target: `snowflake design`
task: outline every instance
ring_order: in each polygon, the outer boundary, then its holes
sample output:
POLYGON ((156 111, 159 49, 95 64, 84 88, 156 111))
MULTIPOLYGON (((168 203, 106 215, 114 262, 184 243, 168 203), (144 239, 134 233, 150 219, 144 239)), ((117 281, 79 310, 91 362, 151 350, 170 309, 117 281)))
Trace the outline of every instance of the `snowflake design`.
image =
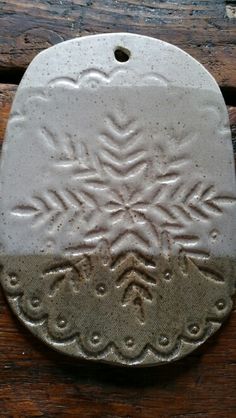
MULTIPOLYGON (((148 272, 140 274, 140 265, 134 268, 134 259, 147 256, 153 242, 163 256, 173 254, 173 246, 191 256, 209 256, 208 249, 203 246, 200 235, 188 233, 188 226, 195 222, 209 222, 213 216, 222 215, 224 206, 235 200, 230 196, 218 196, 212 185, 205 185, 197 179, 193 179, 191 183, 184 182, 182 177, 183 169, 191 161, 185 151, 185 146, 191 139, 192 134, 177 126, 176 136, 172 126, 164 141, 160 140, 156 148, 158 159, 152 159, 145 146, 144 133, 137 120, 127 117, 118 110, 113 114, 108 114, 104 122, 104 128, 99 137, 100 145, 94 154, 84 142, 75 141, 73 136, 68 134, 63 141, 48 128, 42 127, 41 133, 44 143, 55 155, 54 169, 63 170, 76 186, 55 190, 50 187, 40 195, 33 196, 30 202, 19 205, 12 210, 12 214, 21 218, 32 218, 36 226, 49 224, 52 232, 57 233, 58 223, 63 224, 73 220, 72 225, 83 223, 84 231, 77 245, 72 245, 65 250, 72 255, 92 252, 105 243, 106 247, 112 250, 117 260, 126 250, 126 244, 131 240, 133 246, 132 255, 128 260, 132 264, 129 273, 125 272, 124 306, 130 303, 134 305, 140 322, 144 322, 144 304, 152 302, 152 290, 156 283, 149 280, 148 272)), ((63 279, 68 276, 67 272, 59 272, 63 279)), ((53 272, 57 276, 58 270, 53 272)))
POLYGON ((129 225, 131 221, 134 225, 137 221, 137 223, 145 223, 145 219, 143 213, 145 213, 147 209, 147 202, 142 202, 141 196, 139 192, 135 191, 130 192, 127 186, 125 184, 123 188, 120 192, 118 191, 112 191, 112 199, 106 204, 105 209, 110 215, 112 223, 123 222, 127 221, 129 225))

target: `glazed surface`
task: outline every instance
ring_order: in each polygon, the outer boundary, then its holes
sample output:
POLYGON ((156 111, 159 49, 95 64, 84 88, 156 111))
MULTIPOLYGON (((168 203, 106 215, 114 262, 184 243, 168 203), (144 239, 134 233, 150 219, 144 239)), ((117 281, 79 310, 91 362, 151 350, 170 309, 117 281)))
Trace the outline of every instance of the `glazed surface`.
POLYGON ((193 350, 218 328, 231 308, 231 297, 234 290, 235 245, 233 241, 235 200, 234 165, 227 112, 219 88, 203 67, 185 53, 170 45, 150 38, 124 34, 84 38, 61 44, 39 55, 30 66, 18 90, 9 122, 1 169, 2 185, 2 221, 1 225, 3 270, 2 281, 12 307, 24 323, 37 335, 55 348, 73 355, 124 364, 155 364, 176 359, 193 350), (126 64, 115 61, 114 52, 117 45, 132 52, 126 64), (29 164, 21 163, 23 154, 29 164))

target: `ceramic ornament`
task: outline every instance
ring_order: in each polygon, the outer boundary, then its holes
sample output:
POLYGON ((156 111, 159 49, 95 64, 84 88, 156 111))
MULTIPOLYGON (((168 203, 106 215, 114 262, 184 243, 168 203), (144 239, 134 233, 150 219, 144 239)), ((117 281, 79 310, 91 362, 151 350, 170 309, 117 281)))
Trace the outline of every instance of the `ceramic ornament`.
POLYGON ((180 49, 162 41, 138 35, 119 33, 85 37, 64 42, 41 52, 30 65, 21 82, 14 101, 6 133, 1 162, 1 207, 0 214, 1 266, 1 282, 10 305, 17 316, 32 332, 54 349, 76 357, 125 365, 155 365, 179 359, 195 349, 217 330, 231 309, 235 282, 235 178, 232 147, 227 110, 217 83, 201 64, 180 49))

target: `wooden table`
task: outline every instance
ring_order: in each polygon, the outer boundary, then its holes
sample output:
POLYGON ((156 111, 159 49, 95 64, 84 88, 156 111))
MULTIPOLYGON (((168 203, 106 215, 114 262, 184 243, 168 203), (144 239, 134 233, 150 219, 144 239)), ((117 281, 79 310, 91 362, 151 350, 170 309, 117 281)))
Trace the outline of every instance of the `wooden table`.
MULTIPOLYGON (((0 295, 0 417, 56 417, 149 418, 164 417, 173 418, 236 418, 236 313, 235 309, 221 330, 203 346, 185 359, 171 365, 146 369, 126 369, 70 359, 51 350, 35 338, 14 318, 7 305, 3 295, 0 295)), ((27 66, 36 54, 47 47, 73 37, 105 32, 122 31, 134 32, 159 38, 175 44, 191 54, 204 64, 217 80, 221 88, 229 109, 232 132, 236 140, 236 1, 212 0, 162 0, 158 1, 152 0, 40 0, 8 0, 0 2, 0 141, 2 141, 11 104, 18 84, 27 66)))

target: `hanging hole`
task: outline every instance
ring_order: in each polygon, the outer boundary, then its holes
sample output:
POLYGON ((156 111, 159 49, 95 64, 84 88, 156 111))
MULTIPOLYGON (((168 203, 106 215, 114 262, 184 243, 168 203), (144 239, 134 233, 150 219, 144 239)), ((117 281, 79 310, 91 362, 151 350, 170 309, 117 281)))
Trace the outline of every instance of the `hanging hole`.
POLYGON ((127 62, 129 60, 130 56, 130 52, 129 50, 122 47, 117 47, 114 52, 115 59, 120 62, 127 62))

